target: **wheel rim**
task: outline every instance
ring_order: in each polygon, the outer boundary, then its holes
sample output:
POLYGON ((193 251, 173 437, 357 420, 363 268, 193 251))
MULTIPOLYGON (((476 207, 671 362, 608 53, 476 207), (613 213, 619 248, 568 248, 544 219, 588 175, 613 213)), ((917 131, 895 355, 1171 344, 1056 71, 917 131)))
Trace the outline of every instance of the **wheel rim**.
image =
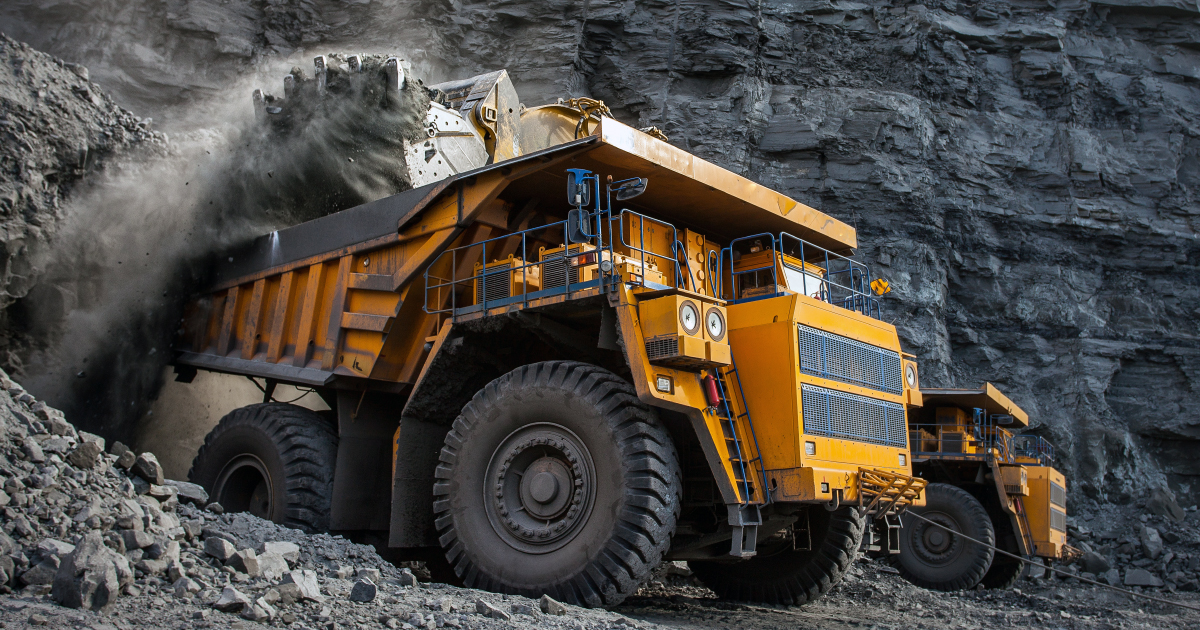
POLYGON ((548 553, 564 546, 579 532, 590 516, 596 493, 596 479, 591 454, 575 433, 557 424, 539 423, 525 426, 507 436, 494 451, 487 470, 483 501, 492 527, 505 543, 518 550, 535 554, 548 553))
POLYGON ((923 521, 919 521, 906 528, 910 530, 910 539, 914 553, 923 563, 933 566, 943 566, 951 563, 957 558, 963 547, 963 539, 959 536, 955 536, 953 532, 960 532, 961 528, 955 519, 941 512, 927 512, 920 515, 925 518, 933 521, 936 525, 923 521))
POLYGON ((213 498, 228 512, 248 512, 263 519, 271 520, 273 504, 271 489, 271 477, 266 467, 258 457, 250 454, 244 454, 235 458, 225 465, 214 484, 213 498))

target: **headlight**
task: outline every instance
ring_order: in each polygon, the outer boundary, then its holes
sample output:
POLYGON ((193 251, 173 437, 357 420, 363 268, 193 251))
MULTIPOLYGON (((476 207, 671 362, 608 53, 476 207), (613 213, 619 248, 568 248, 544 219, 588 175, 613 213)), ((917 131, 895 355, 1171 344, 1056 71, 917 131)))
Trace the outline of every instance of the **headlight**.
POLYGON ((905 370, 905 377, 907 384, 910 389, 916 389, 918 384, 917 373, 915 365, 907 362, 905 370))
POLYGON ((679 317, 681 325, 687 334, 692 335, 696 334, 699 330, 700 318, 698 310, 694 303, 686 301, 681 304, 679 311, 679 317))
POLYGON ((721 341, 725 333, 725 321, 723 316, 719 309, 715 307, 711 307, 707 312, 706 317, 706 329, 710 339, 714 341, 721 341))

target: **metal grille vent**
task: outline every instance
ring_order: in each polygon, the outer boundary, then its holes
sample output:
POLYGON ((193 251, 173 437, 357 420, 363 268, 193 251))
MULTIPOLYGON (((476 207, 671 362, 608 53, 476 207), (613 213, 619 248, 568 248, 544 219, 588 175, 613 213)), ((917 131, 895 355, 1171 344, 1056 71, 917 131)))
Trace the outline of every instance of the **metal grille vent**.
POLYGON ((1066 513, 1057 509, 1051 508, 1050 527, 1056 531, 1065 532, 1066 530, 1066 513))
POLYGON ((503 299, 511 297, 511 270, 507 267, 499 270, 484 272, 476 282, 476 304, 482 303, 485 295, 488 301, 503 299))
POLYGON ((805 434, 841 438, 903 448, 907 447, 905 415, 903 405, 804 384, 802 388, 802 408, 805 434))
POLYGON ((895 394, 903 393, 902 363, 899 353, 873 346, 835 334, 798 324, 801 371, 812 375, 853 384, 895 394))
POLYGON ((649 361, 676 356, 679 354, 678 342, 678 338, 673 335, 654 338, 646 342, 646 347, 647 357, 649 361))
POLYGON ((1024 495, 1024 490, 1021 485, 1005 484, 1005 490, 1007 494, 1024 495))
POLYGON ((1066 507, 1066 495, 1065 488, 1057 483, 1051 482, 1050 500, 1052 504, 1062 507, 1066 507))
MULTIPOLYGON (((561 288, 567 286, 568 279, 571 284, 579 283, 579 267, 569 264, 567 259, 561 251, 542 258, 543 268, 543 289, 561 288)), ((582 252, 583 248, 577 245, 568 248, 569 255, 574 255, 582 252)))

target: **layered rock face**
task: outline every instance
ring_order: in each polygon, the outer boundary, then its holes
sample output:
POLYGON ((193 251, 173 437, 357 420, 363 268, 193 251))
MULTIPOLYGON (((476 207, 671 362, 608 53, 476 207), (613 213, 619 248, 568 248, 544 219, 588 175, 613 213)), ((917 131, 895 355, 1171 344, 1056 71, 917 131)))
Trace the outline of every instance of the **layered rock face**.
POLYGON ((168 120, 174 105, 214 93, 229 79, 262 59, 346 49, 404 51, 419 73, 439 79, 507 67, 527 105, 584 93, 605 100, 627 123, 664 128, 672 143, 858 226, 863 258, 896 289, 885 301, 885 319, 896 324, 908 349, 920 357, 924 386, 973 386, 991 380, 1031 413, 1039 432, 1055 442, 1074 483, 1096 499, 1128 503, 1166 481, 1186 506, 1200 499, 1200 379, 1200 244, 1197 240, 1200 170, 1200 5, 1183 0, 963 2, 808 1, 508 2, 298 3, 198 0, 152 3, 60 2, 13 0, 0 10, 2 28, 70 61, 86 63, 122 101, 168 120))

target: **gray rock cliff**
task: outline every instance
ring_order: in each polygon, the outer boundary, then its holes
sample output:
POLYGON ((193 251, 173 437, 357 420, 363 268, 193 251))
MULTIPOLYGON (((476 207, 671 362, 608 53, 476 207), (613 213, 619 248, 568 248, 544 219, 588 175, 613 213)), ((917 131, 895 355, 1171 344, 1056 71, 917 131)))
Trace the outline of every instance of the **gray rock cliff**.
POLYGON ((909 350, 919 355, 925 385, 968 386, 991 380, 1031 413, 1038 432, 1054 441, 1073 481, 1095 499, 1139 502, 1153 487, 1167 482, 1185 506, 1200 500, 1200 304, 1200 245, 1197 236, 1200 201, 1200 4, 1181 0, 1079 0, 996 2, 777 1, 533 2, 528 0, 372 3, 181 0, 138 2, 13 0, 0 9, 0 29, 69 61, 85 63, 120 102, 167 120, 174 105, 212 96, 260 60, 351 48, 405 50, 417 70, 433 80, 507 67, 527 104, 584 94, 604 99, 627 123, 662 127, 674 144, 858 226, 863 258, 896 287, 885 303, 885 318, 897 325, 909 350))

